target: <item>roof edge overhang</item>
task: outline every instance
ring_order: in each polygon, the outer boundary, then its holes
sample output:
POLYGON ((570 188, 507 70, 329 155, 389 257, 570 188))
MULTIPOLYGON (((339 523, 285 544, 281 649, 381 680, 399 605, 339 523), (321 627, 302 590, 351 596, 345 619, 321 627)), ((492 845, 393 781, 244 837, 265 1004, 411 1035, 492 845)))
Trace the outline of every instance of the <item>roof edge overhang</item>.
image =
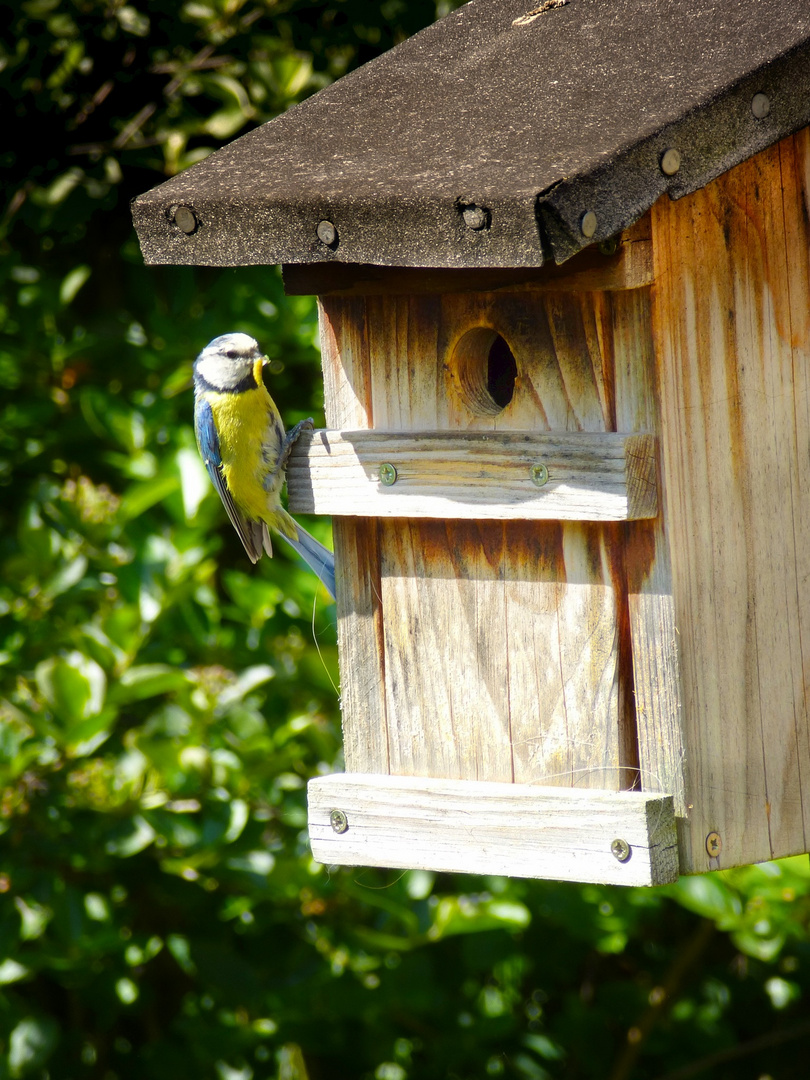
MULTIPOLYGON (((606 157, 585 173, 559 179, 544 190, 534 190, 528 180, 521 190, 478 190, 472 182, 461 182, 451 198, 446 184, 422 184, 413 191, 377 189, 365 198, 330 184, 307 200, 290 202, 252 188, 249 196, 194 181, 211 158, 134 200, 132 213, 146 263, 221 266, 341 262, 400 267, 467 268, 539 267, 550 260, 561 264, 586 246, 612 237, 638 220, 664 192, 679 199, 810 122, 810 41, 806 41, 693 107, 687 114, 606 157)), ((241 139, 224 149, 234 157, 241 139)))

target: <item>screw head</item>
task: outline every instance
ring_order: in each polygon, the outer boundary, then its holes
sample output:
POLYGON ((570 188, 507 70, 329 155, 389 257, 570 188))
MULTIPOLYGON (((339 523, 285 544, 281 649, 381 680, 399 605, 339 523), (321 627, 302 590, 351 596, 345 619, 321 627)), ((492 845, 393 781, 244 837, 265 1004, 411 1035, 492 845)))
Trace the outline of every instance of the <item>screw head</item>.
POLYGON ((319 222, 316 230, 318 238, 326 247, 334 247, 337 242, 338 236, 336 228, 332 222, 324 219, 319 222))
POLYGON ((584 213, 580 220, 580 228, 583 236, 587 238, 593 237, 596 232, 598 224, 597 216, 594 211, 590 210, 584 213))
POLYGON ((611 847, 611 852, 619 862, 624 863, 630 859, 632 852, 631 847, 626 840, 620 838, 612 840, 611 847))
POLYGON ((542 463, 538 462, 531 465, 530 470, 530 477, 535 486, 541 487, 545 485, 549 478, 548 468, 542 463))
POLYGON ((349 828, 347 816, 345 812, 338 809, 333 809, 330 814, 330 823, 332 828, 335 833, 340 834, 345 833, 349 828))
POLYGON ((758 119, 766 118, 770 111, 770 102, 767 95, 760 92, 753 96, 751 104, 751 110, 754 117, 758 119))
POLYGON ((718 857, 722 849, 722 840, 720 835, 717 831, 712 831, 707 835, 705 843, 706 851, 710 858, 714 858, 718 857))
POLYGON ((178 206, 173 208, 172 213, 172 221, 181 231, 188 235, 194 234, 198 226, 198 221, 192 209, 186 206, 178 206))
POLYGON ((488 225, 488 213, 484 208, 476 205, 471 205, 464 208, 463 213, 463 219, 468 228, 475 231, 483 230, 488 225))
POLYGON ((660 166, 661 170, 665 175, 670 176, 674 175, 679 171, 681 164, 681 155, 678 149, 672 147, 665 150, 660 159, 660 166))
POLYGON ((396 483, 398 474, 396 469, 391 463, 382 463, 378 469, 380 481, 386 486, 391 486, 396 483))

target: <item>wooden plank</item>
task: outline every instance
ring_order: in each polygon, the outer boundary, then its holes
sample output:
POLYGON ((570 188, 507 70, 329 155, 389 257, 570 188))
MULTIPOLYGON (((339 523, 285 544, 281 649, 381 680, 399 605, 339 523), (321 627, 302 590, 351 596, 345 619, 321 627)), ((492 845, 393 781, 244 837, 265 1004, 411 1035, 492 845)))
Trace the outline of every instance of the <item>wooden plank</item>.
POLYGON ((290 512, 375 517, 572 520, 617 521, 657 516, 655 439, 647 435, 623 435, 611 432, 560 434, 524 432, 422 432, 321 431, 303 434, 294 448, 287 471, 290 512), (395 469, 395 482, 387 486, 380 477, 381 465, 395 469), (542 487, 533 482, 532 468, 543 467, 542 487))
MULTIPOLYGON (((347 768, 359 771, 387 771, 389 767, 388 729, 385 699, 379 544, 376 522, 336 517, 333 521, 333 539, 336 561, 338 648, 340 675, 340 702, 343 719, 344 758, 347 768)), ((321 344, 327 422, 334 426, 362 427, 371 423, 371 381, 364 301, 336 301, 325 300, 319 306, 321 344)))
MULTIPOLYGON (((507 663, 515 781, 557 785, 620 789, 633 782, 626 769, 636 761, 631 728, 632 703, 622 677, 623 609, 622 547, 612 528, 585 523, 539 524, 510 525, 502 574, 506 587, 507 663)), ((507 334, 520 371, 515 396, 499 426, 560 432, 606 432, 614 427, 608 387, 612 382, 610 339, 600 336, 596 307, 600 301, 593 295, 544 294, 496 297, 486 314, 491 325, 507 334)))
POLYGON ((310 780, 308 790, 310 843, 315 860, 330 865, 364 865, 631 885, 660 885, 676 880, 678 871, 677 846, 671 797, 633 792, 587 791, 493 782, 440 780, 428 778, 343 774, 310 780), (617 840, 627 845, 629 857, 620 862, 613 850, 617 840), (336 821, 338 832, 332 824, 335 810, 341 815, 336 821))
MULTIPOLYGON (((630 737, 632 702, 623 681, 619 654, 625 649, 622 551, 615 532, 579 524, 504 522, 404 521, 380 519, 381 592, 384 621, 386 699, 391 772, 584 786, 624 787, 636 755, 630 737), (554 559, 546 568, 537 557, 554 559)), ((591 311, 594 298, 504 293, 368 297, 366 306, 375 428, 388 431, 438 430, 602 432, 610 429, 610 356, 591 311), (497 414, 480 414, 453 381, 454 350, 471 328, 489 327, 506 339, 519 367, 513 400, 497 414)))
POLYGON ((685 733, 688 755, 691 850, 684 849, 687 870, 717 868, 705 849, 705 835, 714 830, 722 837, 721 867, 807 851, 810 820, 807 682, 810 623, 810 555, 807 542, 810 502, 807 480, 807 392, 810 367, 807 204, 808 144, 806 135, 781 141, 701 190, 675 203, 659 200, 653 214, 656 273, 654 328, 662 413, 665 486, 670 513, 675 605, 682 659, 685 733))
MULTIPOLYGON (((681 678, 669 548, 668 522, 674 510, 668 511, 662 476, 658 483, 661 512, 655 520, 634 522, 626 527, 625 565, 638 746, 640 787, 647 792, 667 792, 673 794, 676 817, 683 818, 687 815, 684 772, 686 765, 681 709, 681 678)), ((652 333, 650 289, 613 294, 608 299, 610 330, 614 359, 616 421, 621 430, 661 431, 652 333)))
POLYGON ((595 247, 589 247, 560 266, 551 262, 540 268, 488 269, 441 269, 426 267, 401 267, 329 262, 283 265, 284 291, 289 295, 332 295, 349 296, 438 294, 444 292, 491 292, 499 289, 537 291, 562 290, 573 292, 634 289, 652 283, 652 245, 648 239, 639 238, 620 243, 615 255, 604 255, 595 247))

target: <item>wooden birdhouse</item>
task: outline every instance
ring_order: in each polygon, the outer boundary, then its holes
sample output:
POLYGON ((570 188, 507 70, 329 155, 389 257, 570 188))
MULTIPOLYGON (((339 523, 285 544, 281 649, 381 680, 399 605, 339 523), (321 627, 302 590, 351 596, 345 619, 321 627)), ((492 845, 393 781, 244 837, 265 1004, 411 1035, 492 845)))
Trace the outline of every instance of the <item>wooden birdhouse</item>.
POLYGON ((810 850, 810 112, 810 6, 803 0, 758 4, 720 0, 694 5, 657 0, 475 0, 385 55, 135 201, 134 215, 146 261, 217 265, 283 264, 287 292, 319 295, 327 428, 299 442, 288 471, 290 509, 333 515, 338 575, 337 609, 346 772, 310 782, 310 838, 319 861, 644 884, 810 850))

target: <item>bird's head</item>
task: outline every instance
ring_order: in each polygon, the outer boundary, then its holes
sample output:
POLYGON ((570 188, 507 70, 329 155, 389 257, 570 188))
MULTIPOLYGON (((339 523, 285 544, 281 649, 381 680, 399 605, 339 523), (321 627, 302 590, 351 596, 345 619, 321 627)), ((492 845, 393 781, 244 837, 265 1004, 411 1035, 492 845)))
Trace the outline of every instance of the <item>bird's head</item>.
POLYGON ((215 338, 199 353, 194 365, 194 373, 211 387, 223 392, 236 389, 253 375, 256 362, 264 358, 257 341, 245 333, 230 333, 215 338))

